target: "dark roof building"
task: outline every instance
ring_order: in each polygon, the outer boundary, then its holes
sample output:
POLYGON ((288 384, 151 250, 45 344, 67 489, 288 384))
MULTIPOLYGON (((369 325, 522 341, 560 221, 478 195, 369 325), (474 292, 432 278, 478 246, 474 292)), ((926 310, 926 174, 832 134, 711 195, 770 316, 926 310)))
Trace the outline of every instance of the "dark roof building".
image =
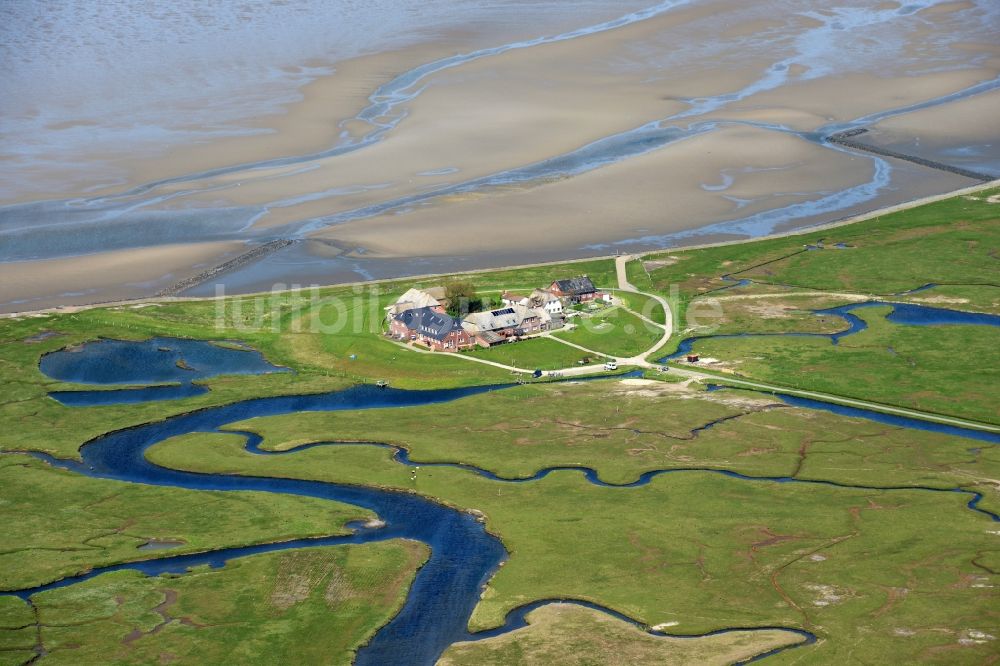
POLYGON ((548 290, 560 297, 581 298, 594 297, 592 296, 598 292, 591 279, 587 276, 581 276, 572 278, 554 281, 548 290))
POLYGON ((398 339, 423 344, 436 351, 456 351, 469 348, 475 344, 474 336, 464 329, 461 321, 452 317, 441 310, 440 306, 434 307, 428 306, 409 309, 395 315, 390 323, 390 333, 398 339))
POLYGON ((444 340, 451 333, 456 331, 463 332, 462 322, 445 313, 440 312, 430 307, 422 307, 404 311, 393 318, 409 330, 426 337, 438 340, 444 340))

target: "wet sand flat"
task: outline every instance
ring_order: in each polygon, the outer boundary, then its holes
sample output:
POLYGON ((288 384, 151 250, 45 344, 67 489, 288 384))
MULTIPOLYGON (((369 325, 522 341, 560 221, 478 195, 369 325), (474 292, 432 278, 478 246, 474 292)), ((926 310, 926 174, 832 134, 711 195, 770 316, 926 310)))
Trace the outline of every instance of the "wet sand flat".
MULTIPOLYGON (((404 126, 365 150, 311 162, 308 170, 288 168, 285 175, 240 172, 204 181, 205 192, 173 199, 166 206, 207 205, 223 196, 228 203, 265 210, 254 224, 259 227, 289 225, 299 221, 348 214, 359 209, 478 179, 567 153, 598 140, 677 115, 688 105, 679 100, 749 87, 768 65, 766 61, 744 59, 738 67, 718 71, 714 61, 693 61, 666 73, 645 64, 644 57, 657 63, 656 54, 684 37, 690 40, 709 39, 707 8, 689 8, 616 30, 574 40, 509 53, 470 63, 430 78, 425 91, 409 105, 404 126), (641 58, 633 52, 634 44, 642 44, 641 58)), ((866 75, 842 76, 794 82, 755 94, 704 114, 696 114, 674 121, 679 127, 703 119, 780 124, 802 131, 949 94, 996 75, 996 70, 983 68, 905 77, 866 75)), ((812 160, 836 162, 836 154, 816 152, 812 160)), ((792 187, 777 177, 772 181, 774 190, 783 191, 792 187)), ((742 43, 738 38, 732 48, 736 51, 742 43)), ((764 142, 758 150, 771 150, 764 142)))
MULTIPOLYGON (((691 220, 672 218, 677 230, 650 237, 643 228, 638 228, 639 235, 591 246, 562 246, 534 242, 542 235, 531 225, 517 225, 508 233, 498 226, 467 242, 456 243, 450 254, 442 249, 451 246, 451 239, 442 239, 440 243, 422 241, 419 247, 429 252, 422 256, 408 248, 404 256, 393 256, 367 250, 362 254, 349 250, 335 254, 319 238, 283 249, 250 266, 226 275, 224 293, 257 293, 299 285, 352 283, 417 275, 435 275, 549 262, 583 260, 599 256, 610 256, 616 252, 633 252, 666 247, 697 247, 723 242, 731 243, 746 239, 748 234, 734 229, 726 222, 703 225, 691 220), (521 246, 514 246, 512 239, 523 230, 521 246)), ((939 195, 942 185, 941 176, 903 161, 894 171, 888 188, 872 202, 842 208, 844 215, 833 224, 909 203, 915 193, 920 198, 939 195)), ((763 222, 778 235, 829 222, 829 216, 815 215, 805 220, 807 225, 777 221, 763 222)), ((203 297, 217 295, 217 284, 207 282, 185 291, 185 296, 203 297)), ((968 180, 944 173, 945 184, 955 185, 948 192, 965 189, 968 180)), ((560 220, 571 235, 581 218, 567 215, 560 220)), ((496 201, 496 206, 517 206, 514 201, 496 201)), ((511 210, 506 210, 503 219, 512 219, 511 210)), ((583 227, 590 225, 590 218, 583 217, 583 227)), ((760 221, 747 226, 762 226, 760 221)), ((668 208, 662 215, 672 214, 668 208)))
POLYGON ((505 188, 445 198, 404 213, 337 225, 320 235, 365 248, 378 256, 463 254, 519 244, 554 251, 573 244, 578 251, 591 244, 692 229, 713 221, 747 216, 778 205, 787 205, 807 199, 807 193, 821 188, 842 189, 867 181, 872 170, 868 160, 830 152, 794 137, 749 127, 729 126, 679 142, 666 148, 572 178, 538 185, 530 189, 505 188), (781 192, 774 192, 779 181, 781 192))
POLYGON ((948 105, 919 110, 879 122, 871 127, 870 133, 858 138, 865 142, 925 158, 972 169, 988 170, 1000 160, 1000 91, 994 91, 948 105))
MULTIPOLYGON (((515 248, 518 243, 532 251, 545 250, 563 259, 625 251, 640 251, 785 231, 804 225, 776 219, 754 219, 775 207, 790 207, 808 200, 795 184, 833 183, 855 171, 859 184, 872 169, 870 161, 843 155, 840 159, 853 162, 846 174, 789 161, 774 169, 733 174, 734 182, 727 193, 735 200, 720 200, 701 187, 722 185, 721 171, 686 169, 682 155, 698 154, 701 145, 725 141, 717 136, 691 140, 668 159, 657 154, 638 159, 639 163, 540 186, 532 190, 471 195, 395 216, 349 224, 329 230, 320 236, 365 248, 374 257, 489 255, 498 248, 515 248), (772 192, 770 180, 783 173, 787 190, 772 192), (611 188, 625 196, 610 202, 605 194, 611 188), (563 233, 544 231, 555 221, 563 233)), ((841 217, 904 202, 914 195, 925 196, 970 185, 970 180, 947 174, 929 174, 920 168, 898 163, 894 172, 895 180, 908 194, 890 193, 841 208, 841 217)), ((814 224, 829 221, 831 217, 818 213, 804 222, 814 224)))
POLYGON ((195 275, 208 268, 240 254, 246 248, 242 242, 224 242, 160 246, 41 261, 0 263, 0 312, 13 312, 51 307, 59 305, 78 305, 139 298, 151 295, 181 279, 195 275))
MULTIPOLYGON (((205 187, 229 185, 224 192, 214 190, 182 199, 205 203, 221 196, 238 205, 273 206, 257 223, 266 227, 339 212, 497 173, 564 154, 592 142, 683 111, 686 104, 669 98, 662 89, 644 82, 650 73, 645 67, 622 72, 614 61, 631 43, 654 31, 676 30, 711 13, 710 7, 672 13, 613 31, 481 59, 429 77, 420 96, 407 105, 406 118, 399 127, 376 144, 359 151, 312 162, 310 170, 279 179, 241 172, 205 181, 205 187), (340 185, 335 194, 295 205, 293 200, 329 190, 331 182, 340 185), (342 194, 344 190, 359 190, 358 194, 342 194)), ((726 73, 716 86, 720 91, 753 77, 749 69, 742 73, 726 73)), ((384 59, 370 58, 364 65, 382 71, 398 55, 389 53, 384 59)), ((689 75, 692 82, 706 78, 706 70, 689 75)), ((324 103, 307 98, 304 104, 324 103)))
POLYGON ((849 3, 843 7, 801 2, 748 3, 731 0, 676 1, 624 23, 480 51, 476 32, 451 27, 418 44, 333 63, 307 62, 302 66, 336 70, 303 88, 302 99, 251 123, 248 136, 206 140, 198 145, 164 145, 162 153, 121 160, 130 183, 150 185, 128 191, 124 183, 96 182, 77 191, 78 199, 0 208, 0 235, 8 239, 0 270, 20 277, 0 283, 0 303, 57 302, 72 290, 95 300, 123 290, 99 273, 128 265, 130 295, 190 274, 193 264, 225 262, 238 242, 317 238, 353 252, 325 258, 318 243, 282 251, 276 258, 220 279, 235 286, 272 280, 295 284, 304 274, 323 275, 308 263, 335 261, 331 275, 376 276, 383 270, 404 274, 452 262, 462 271, 504 256, 504 264, 603 254, 611 248, 650 249, 713 238, 747 237, 831 220, 972 183, 952 174, 825 144, 822 137, 853 127, 870 127, 870 138, 902 150, 922 147, 941 162, 972 163, 985 172, 1000 171, 998 108, 1000 52, 988 37, 1000 14, 986 2, 849 3), (114 251, 94 244, 114 224, 114 251), (73 277, 73 290, 60 281, 73 277))

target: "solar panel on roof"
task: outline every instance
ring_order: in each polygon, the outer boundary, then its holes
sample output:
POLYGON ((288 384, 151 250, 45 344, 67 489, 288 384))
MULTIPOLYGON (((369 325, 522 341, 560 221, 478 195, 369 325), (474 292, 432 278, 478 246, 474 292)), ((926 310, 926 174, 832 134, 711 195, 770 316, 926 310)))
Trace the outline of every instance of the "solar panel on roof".
POLYGON ((500 310, 491 311, 492 316, 497 316, 507 314, 514 314, 514 308, 505 308, 500 310))

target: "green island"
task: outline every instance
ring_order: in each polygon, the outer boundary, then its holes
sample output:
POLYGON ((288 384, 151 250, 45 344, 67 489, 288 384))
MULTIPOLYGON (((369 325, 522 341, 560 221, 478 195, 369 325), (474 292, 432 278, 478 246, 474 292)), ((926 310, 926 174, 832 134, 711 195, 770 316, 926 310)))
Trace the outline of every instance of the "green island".
POLYGON ((7 663, 19 663, 31 657, 38 638, 50 654, 44 658, 53 663, 152 663, 193 660, 230 663, 295 659, 301 663, 323 661, 349 663, 357 646, 400 608, 415 572, 427 555, 423 544, 401 541, 360 546, 350 545, 251 556, 237 560, 222 569, 197 568, 182 576, 150 577, 131 571, 116 572, 70 587, 39 593, 33 600, 35 614, 16 607, 0 610, 7 624, 30 625, 5 637, 4 651, 14 658, 7 663), (376 596, 369 593, 375 586, 381 591, 376 596))
MULTIPOLYGON (((766 654, 766 663, 991 663, 1000 648, 1000 521, 998 264, 1000 208, 996 187, 808 233, 694 249, 314 290, 214 299, 172 299, 31 313, 0 319, 0 513, 6 526, 0 550, 0 664, 168 663, 192 657, 226 665, 258 660, 350 664, 398 617, 434 567, 434 546, 393 534, 381 540, 378 511, 320 495, 232 485, 249 480, 314 482, 432 504, 483 528, 507 553, 478 588, 462 631, 475 632, 441 644, 439 664, 735 663, 766 654), (408 291, 462 281, 483 294, 525 292, 584 274, 610 302, 567 318, 571 326, 484 348, 436 352, 390 334, 387 312, 408 291), (191 381, 100 384, 49 377, 38 364, 51 353, 82 353, 97 340, 145 341, 153 337, 209 341, 234 355, 257 349, 276 370, 252 375, 224 372, 191 381), (180 478, 217 481, 205 488, 138 482, 93 466, 86 447, 155 428, 165 428, 144 459, 180 478), (49 394, 112 392, 173 383, 198 389, 176 399, 67 405, 49 394), (225 562, 151 576, 127 564, 233 550, 225 562), (298 410, 293 402, 337 391, 371 402, 298 410), (291 540, 347 538, 370 533, 370 541, 283 548, 291 540), (232 416, 173 433, 168 427, 227 409, 232 416), (251 414, 254 401, 287 400, 280 409, 251 414), (504 627, 512 613, 528 608, 521 626, 504 627), (66 578, 68 585, 29 592, 66 578)), ((183 358, 174 372, 195 372, 199 363, 183 358)))

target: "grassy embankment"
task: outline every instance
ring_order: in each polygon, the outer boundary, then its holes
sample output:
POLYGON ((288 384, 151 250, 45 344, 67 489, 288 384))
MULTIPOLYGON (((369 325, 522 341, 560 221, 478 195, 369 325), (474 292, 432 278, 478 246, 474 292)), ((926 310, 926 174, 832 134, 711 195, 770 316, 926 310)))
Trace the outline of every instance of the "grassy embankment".
MULTIPOLYGON (((968 287, 970 294, 978 294, 976 301, 951 305, 973 311, 987 311, 997 298, 993 256, 1000 233, 995 222, 1000 216, 1000 205, 985 202, 998 189, 970 197, 957 197, 849 225, 807 234, 692 250, 680 249, 646 255, 647 270, 637 261, 628 265, 628 279, 640 289, 669 295, 671 285, 677 285, 681 315, 692 299, 704 293, 734 285, 722 279, 722 275, 755 280, 752 285, 727 289, 724 295, 810 290, 839 292, 848 291, 888 297, 930 283, 968 287), (821 244, 826 249, 806 250, 804 246, 821 244), (837 242, 848 246, 842 250, 834 247, 837 242)), ((900 298, 926 299, 935 295, 935 289, 900 298)))
MULTIPOLYGON (((1000 236, 1000 206, 986 202, 989 191, 973 197, 958 197, 860 223, 799 236, 721 247, 646 256, 645 263, 633 262, 628 267, 630 280, 640 288, 668 294, 676 289, 678 322, 675 339, 704 334, 715 321, 706 300, 719 297, 723 315, 720 332, 829 331, 832 321, 821 321, 807 309, 849 302, 837 293, 848 292, 972 311, 994 311, 998 295, 996 275, 1000 236), (950 285, 905 296, 893 295, 931 282, 950 285), (720 279, 725 274, 754 281, 748 286, 717 290, 734 284, 720 279), (817 300, 804 305, 802 298, 782 295, 813 290, 817 300), (735 300, 735 295, 780 294, 764 298, 735 300), (822 242, 824 249, 807 250, 802 246, 822 242), (693 312, 700 326, 693 328, 688 316, 693 312), (835 250, 834 243, 843 243, 849 247, 835 250)), ((985 326, 951 326, 917 327, 893 324, 883 319, 884 311, 866 310, 855 313, 869 321, 870 330, 844 339, 837 347, 824 340, 797 338, 757 338, 697 342, 695 349, 749 378, 992 422, 996 422, 996 401, 989 396, 998 378, 984 363, 1000 345, 1000 330, 985 326)))
POLYGON ((350 664, 355 650, 394 615, 402 605, 414 575, 429 553, 425 545, 407 541, 390 541, 384 543, 317 548, 281 553, 270 553, 238 559, 217 570, 202 567, 182 576, 147 577, 132 571, 114 572, 74 586, 37 594, 32 600, 37 612, 17 598, 0 598, 0 663, 23 664, 35 657, 32 651, 39 640, 47 654, 35 663, 56 664, 143 664, 171 662, 225 664, 270 663, 307 663, 350 664))
POLYGON ((586 274, 598 288, 612 288, 618 286, 613 259, 599 259, 502 270, 457 274, 448 278, 434 278, 422 281, 412 280, 407 281, 407 286, 422 287, 440 285, 450 279, 471 281, 479 291, 496 293, 503 290, 509 290, 519 293, 525 293, 535 288, 547 288, 553 281, 586 274))

